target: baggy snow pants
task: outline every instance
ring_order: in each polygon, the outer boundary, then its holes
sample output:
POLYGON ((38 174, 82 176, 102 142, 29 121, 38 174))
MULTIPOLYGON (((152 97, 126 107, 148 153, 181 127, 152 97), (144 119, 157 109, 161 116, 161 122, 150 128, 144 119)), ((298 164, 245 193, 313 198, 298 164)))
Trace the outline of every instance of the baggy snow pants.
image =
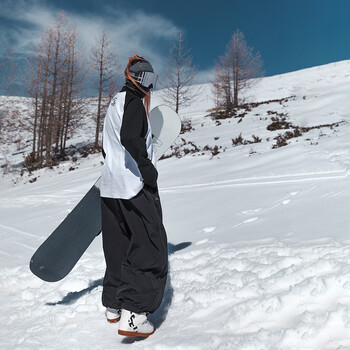
POLYGON ((168 267, 167 236, 162 221, 162 210, 158 192, 152 193, 143 188, 136 196, 128 200, 124 199, 101 198, 103 247, 106 263, 106 271, 103 282, 102 303, 105 307, 109 307, 117 309, 122 308, 138 313, 145 312, 154 312, 160 305, 162 300, 166 282, 168 267))

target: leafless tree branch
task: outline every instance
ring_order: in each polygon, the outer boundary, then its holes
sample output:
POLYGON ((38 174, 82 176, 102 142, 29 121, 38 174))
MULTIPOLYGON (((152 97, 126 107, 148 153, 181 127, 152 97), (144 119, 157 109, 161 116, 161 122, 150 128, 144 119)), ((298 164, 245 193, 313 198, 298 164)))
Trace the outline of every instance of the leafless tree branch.
POLYGON ((115 51, 112 45, 109 34, 105 31, 96 39, 95 44, 91 47, 90 56, 90 60, 92 69, 98 76, 98 103, 96 121, 95 144, 95 148, 98 149, 99 145, 99 137, 103 120, 103 116, 110 100, 117 91, 117 87, 116 83, 118 74, 120 69, 115 51))
POLYGON ((190 54, 190 50, 186 47, 183 36, 181 33, 170 51, 166 68, 167 75, 165 80, 160 82, 164 90, 162 97, 165 102, 174 106, 177 113, 181 107, 188 105, 190 101, 194 101, 199 94, 199 89, 194 90, 192 85, 195 78, 197 69, 192 62, 192 57, 190 54))

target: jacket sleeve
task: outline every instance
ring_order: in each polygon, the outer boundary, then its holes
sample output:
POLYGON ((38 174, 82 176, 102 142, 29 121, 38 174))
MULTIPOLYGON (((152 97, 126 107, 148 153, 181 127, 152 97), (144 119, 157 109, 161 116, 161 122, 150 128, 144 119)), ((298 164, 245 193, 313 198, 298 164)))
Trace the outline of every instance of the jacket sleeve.
POLYGON ((123 120, 120 133, 121 143, 130 154, 136 162, 143 178, 144 184, 151 187, 155 187, 157 182, 158 173, 148 156, 146 144, 146 140, 142 133, 145 121, 145 114, 143 105, 141 100, 136 99, 132 99, 125 108, 124 113, 123 120))

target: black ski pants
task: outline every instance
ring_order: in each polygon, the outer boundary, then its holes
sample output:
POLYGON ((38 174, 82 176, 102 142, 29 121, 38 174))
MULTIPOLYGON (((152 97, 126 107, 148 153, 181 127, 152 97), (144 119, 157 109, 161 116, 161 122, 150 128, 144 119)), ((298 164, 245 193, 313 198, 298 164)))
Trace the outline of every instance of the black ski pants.
POLYGON ((162 300, 166 282, 168 267, 167 236, 162 221, 162 211, 158 191, 152 192, 143 188, 135 197, 127 200, 101 197, 103 247, 106 263, 106 271, 103 282, 102 303, 105 307, 122 308, 138 313, 145 312, 154 312, 160 305, 162 300))

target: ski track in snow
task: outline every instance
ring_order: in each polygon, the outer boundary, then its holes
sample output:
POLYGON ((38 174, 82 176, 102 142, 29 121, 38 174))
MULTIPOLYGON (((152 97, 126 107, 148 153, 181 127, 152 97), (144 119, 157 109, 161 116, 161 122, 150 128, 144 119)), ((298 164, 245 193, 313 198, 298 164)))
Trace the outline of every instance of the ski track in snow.
MULTIPOLYGON (((162 324, 153 336, 145 340, 133 342, 133 347, 143 349, 262 349, 268 338, 268 349, 335 349, 339 346, 350 346, 350 252, 350 246, 336 241, 330 241, 318 244, 294 246, 282 241, 275 240, 268 243, 253 243, 249 246, 208 246, 175 253, 169 257, 170 272, 163 305, 151 318, 157 325, 162 324), (181 347, 177 345, 181 333, 181 347)), ((0 286, 0 298, 4 301, 1 305, 2 342, 5 349, 64 349, 68 344, 75 349, 86 349, 86 344, 90 342, 94 349, 119 348, 130 345, 131 339, 126 340, 117 334, 117 325, 108 324, 104 319, 103 308, 100 303, 101 285, 97 283, 104 274, 103 253, 94 253, 83 259, 70 275, 62 281, 51 284, 43 282, 32 275, 26 266, 1 269, 0 286)))
POLYGON ((36 206, 45 205, 59 204, 63 202, 69 205, 73 203, 77 203, 81 198, 79 194, 72 195, 68 193, 64 195, 49 195, 41 194, 22 197, 8 197, 3 198, 3 206, 7 208, 11 207, 15 208, 32 206, 32 207, 36 206))
POLYGON ((318 181, 328 181, 335 180, 344 179, 348 177, 348 172, 343 172, 338 171, 336 172, 331 172, 300 174, 281 175, 277 176, 258 177, 254 177, 242 179, 236 179, 206 183, 179 186, 160 188, 160 191, 165 193, 170 192, 197 190, 197 189, 202 190, 206 188, 213 189, 228 187, 260 186, 266 185, 283 184, 304 183, 318 181), (334 174, 333 176, 329 176, 329 174, 334 174), (322 176, 314 176, 316 175, 324 175, 322 176), (311 177, 304 177, 309 176, 311 177))
POLYGON ((22 235, 33 238, 37 238, 37 235, 24 231, 11 227, 6 225, 0 224, 0 228, 1 228, 7 231, 11 231, 19 234, 22 235))

